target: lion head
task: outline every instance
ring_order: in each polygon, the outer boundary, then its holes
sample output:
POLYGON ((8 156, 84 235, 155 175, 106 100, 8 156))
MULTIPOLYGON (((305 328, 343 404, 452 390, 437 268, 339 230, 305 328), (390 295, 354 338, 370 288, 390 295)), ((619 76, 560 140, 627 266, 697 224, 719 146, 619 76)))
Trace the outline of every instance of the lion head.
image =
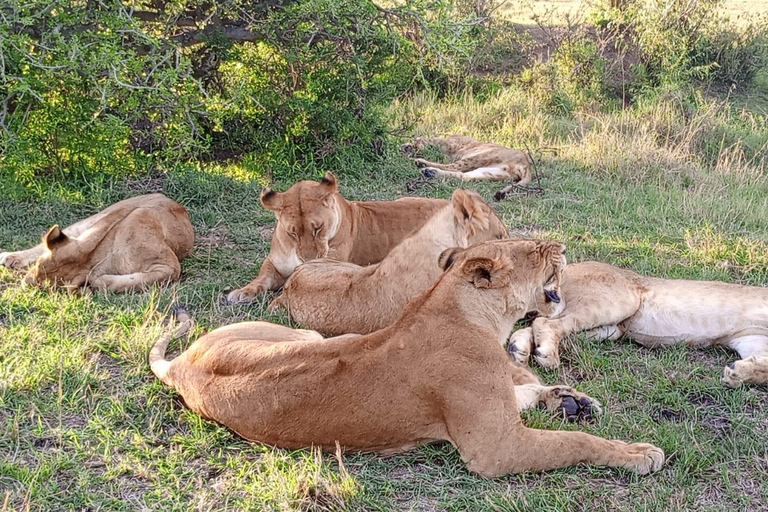
POLYGON ((403 144, 400 149, 403 154, 408 157, 412 157, 419 153, 427 144, 422 137, 416 137, 412 142, 403 144))
POLYGON ((456 189, 453 193, 451 199, 455 229, 460 229, 466 234, 466 246, 490 240, 509 238, 508 231, 502 220, 496 213, 491 206, 487 204, 477 192, 464 189, 456 189))
POLYGON ((25 284, 43 286, 47 280, 54 286, 65 286, 69 288, 77 288, 84 285, 87 280, 87 271, 84 267, 83 254, 77 247, 75 242, 64 233, 58 225, 53 225, 41 239, 46 249, 45 253, 38 258, 28 271, 24 280, 25 284))
POLYGON ((465 249, 459 248, 448 248, 438 257, 438 263, 443 270, 448 270, 458 266, 458 272, 465 280, 476 288, 495 289, 506 289, 511 295, 516 303, 523 302, 528 311, 536 310, 542 297, 549 296, 553 299, 559 299, 559 290, 561 275, 566 265, 565 246, 557 242, 523 239, 509 239, 482 243, 465 249), (554 281, 554 287, 547 286, 554 281), (550 292, 545 295, 546 286, 550 292))
POLYGON ((329 241, 337 234, 341 220, 341 215, 337 179, 329 171, 320 182, 308 181, 300 181, 284 192, 278 192, 266 187, 261 194, 261 203, 268 210, 274 212, 277 218, 277 225, 274 236, 285 248, 293 248, 297 257, 303 262, 326 257, 329 250, 329 241))

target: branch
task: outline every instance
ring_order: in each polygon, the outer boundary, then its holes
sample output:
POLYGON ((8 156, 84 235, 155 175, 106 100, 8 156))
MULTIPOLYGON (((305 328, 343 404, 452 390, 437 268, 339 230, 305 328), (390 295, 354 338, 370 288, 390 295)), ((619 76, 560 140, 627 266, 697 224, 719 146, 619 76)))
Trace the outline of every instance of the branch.
POLYGON ((198 21, 192 14, 194 13, 188 13, 184 16, 180 16, 174 19, 169 19, 166 14, 161 12, 141 11, 132 11, 131 16, 141 21, 148 22, 170 22, 174 25, 180 27, 196 27, 198 21))

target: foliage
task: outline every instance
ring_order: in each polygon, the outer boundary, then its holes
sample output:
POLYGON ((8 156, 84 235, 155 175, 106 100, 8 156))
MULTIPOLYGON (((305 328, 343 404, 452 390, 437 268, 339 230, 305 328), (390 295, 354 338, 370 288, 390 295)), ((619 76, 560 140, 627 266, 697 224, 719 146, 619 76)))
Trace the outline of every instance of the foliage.
POLYGON ((713 82, 718 81, 746 84, 768 63, 768 19, 756 19, 744 27, 739 27, 723 17, 717 10, 720 0, 631 0, 622 2, 621 8, 597 9, 591 16, 594 24, 605 33, 611 34, 636 52, 640 69, 636 70, 634 89, 672 85, 691 84, 697 81, 713 82))
POLYGON ((437 76, 468 55, 469 37, 479 17, 446 1, 411 0, 386 9, 368 0, 246 0, 135 3, 115 0, 45 0, 26 2, 11 0, 0 7, 0 103, 0 129, 3 133, 0 164, 16 183, 32 187, 48 178, 88 181, 102 175, 124 176, 198 155, 217 157, 253 152, 273 163, 272 155, 291 155, 276 162, 278 171, 302 163, 334 164, 334 157, 353 145, 370 157, 381 151, 384 129, 376 112, 379 105, 409 88, 437 76))

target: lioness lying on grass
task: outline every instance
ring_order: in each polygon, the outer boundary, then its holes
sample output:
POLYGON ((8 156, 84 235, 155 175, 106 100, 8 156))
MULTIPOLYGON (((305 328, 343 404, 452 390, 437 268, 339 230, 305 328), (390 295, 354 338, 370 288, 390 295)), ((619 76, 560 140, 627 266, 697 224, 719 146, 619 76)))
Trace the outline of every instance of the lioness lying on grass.
POLYGON ((149 355, 151 370, 162 381, 175 389, 194 412, 228 426, 246 439, 289 449, 316 446, 333 451, 337 442, 350 450, 398 452, 429 442, 448 440, 458 449, 469 470, 489 478, 516 472, 545 470, 584 463, 626 468, 642 474, 658 470, 664 462, 664 452, 652 445, 610 441, 580 432, 535 430, 523 426, 518 410, 513 367, 499 340, 507 338, 516 321, 533 307, 545 284, 565 265, 563 245, 551 242, 507 240, 481 243, 455 255, 454 261, 432 287, 410 302, 397 322, 370 335, 304 340, 288 333, 284 338, 262 335, 253 324, 236 324, 206 334, 171 362, 164 359, 169 337, 159 340, 149 355))
POLYGON ((363 267, 349 263, 325 259, 308 262, 299 266, 288 280, 281 295, 272 304, 285 307, 292 319, 301 325, 328 334, 341 334, 350 333, 367 334, 391 324, 400 314, 407 303, 433 283, 443 271, 437 264, 438 256, 451 247, 466 247, 480 242, 508 237, 506 227, 490 206, 475 192, 459 189, 454 192, 450 203, 437 211, 427 223, 397 246, 378 264, 363 267))
POLYGON ((262 264, 257 277, 245 287, 231 291, 227 297, 230 302, 249 301, 261 293, 281 288, 297 266, 306 261, 328 257, 361 265, 367 265, 379 262, 410 233, 424 224, 436 210, 448 204, 444 199, 404 198, 392 201, 353 202, 345 199, 339 192, 336 178, 329 171, 321 182, 301 181, 282 193, 266 188, 261 193, 261 204, 276 214, 277 222, 267 257, 262 264))
POLYGON ((569 265, 562 274, 561 303, 554 303, 544 294, 539 295, 537 310, 542 316, 533 321, 532 327, 516 331, 510 339, 509 349, 517 361, 527 364, 532 349, 537 362, 548 369, 559 366, 559 341, 570 333, 588 330, 591 335, 604 339, 615 339, 627 335, 646 347, 682 343, 697 347, 724 345, 736 351, 742 359, 724 367, 723 381, 732 388, 743 383, 756 384, 768 382, 768 289, 718 282, 662 279, 642 276, 634 272, 599 262, 584 262, 569 265))
POLYGON ((455 178, 463 180, 479 180, 500 181, 510 179, 516 181, 518 186, 525 186, 532 180, 531 163, 527 155, 522 151, 510 148, 494 143, 482 143, 470 137, 457 135, 452 135, 447 137, 417 138, 411 143, 403 145, 401 149, 407 156, 415 156, 420 150, 429 145, 437 146, 442 152, 453 160, 451 164, 443 164, 432 162, 416 157, 414 161, 425 177, 430 178, 436 176, 455 178))
POLYGON ((26 250, 0 254, 0 264, 13 269, 20 269, 34 263, 24 279, 27 284, 42 284, 48 281, 54 285, 72 290, 86 286, 101 290, 120 292, 144 289, 153 283, 177 280, 181 273, 180 260, 193 253, 194 233, 186 208, 159 193, 130 198, 112 205, 101 212, 63 229, 55 225, 43 236, 41 244, 26 250))

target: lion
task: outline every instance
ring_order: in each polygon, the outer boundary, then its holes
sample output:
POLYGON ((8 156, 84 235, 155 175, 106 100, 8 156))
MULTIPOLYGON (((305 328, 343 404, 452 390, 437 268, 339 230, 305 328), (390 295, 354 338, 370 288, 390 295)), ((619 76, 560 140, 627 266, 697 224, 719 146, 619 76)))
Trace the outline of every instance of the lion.
POLYGON ((32 265, 24 279, 24 283, 41 285, 48 282, 71 291, 87 286, 97 290, 119 292, 143 290, 154 283, 178 280, 181 270, 180 261, 192 253, 194 242, 194 231, 185 208, 161 193, 133 197, 119 202, 94 215, 63 229, 56 224, 46 232, 40 244, 27 250, 0 254, 0 264, 13 269, 19 269, 32 265))
POLYGON ((443 251, 454 246, 466 247, 482 241, 507 238, 507 230, 502 221, 488 204, 475 192, 458 189, 453 194, 450 203, 436 212, 427 223, 392 250, 380 263, 364 267, 345 262, 325 259, 310 261, 299 266, 285 284, 282 295, 272 303, 272 307, 283 306, 297 324, 331 335, 349 333, 367 334, 389 325, 397 318, 407 303, 434 282, 442 271, 435 263, 443 251))
POLYGON ((515 370, 500 341, 508 337, 514 325, 532 307, 545 284, 565 265, 564 246, 554 242, 502 240, 485 242, 454 253, 454 259, 435 283, 409 303, 396 322, 371 334, 307 340, 295 335, 265 335, 252 323, 234 324, 205 334, 174 360, 164 359, 170 336, 161 336, 148 357, 153 375, 180 394, 187 406, 197 414, 223 424, 247 440, 289 449, 317 446, 334 451, 337 444, 349 450, 395 453, 436 441, 448 441, 456 447, 470 472, 491 478, 510 473, 547 470, 583 463, 625 468, 643 474, 661 469, 665 453, 654 445, 602 439, 579 431, 550 431, 527 428, 521 421, 516 389, 515 370))
POLYGON ((642 276, 632 271, 599 262, 590 261, 569 265, 562 274, 561 291, 562 299, 558 304, 542 293, 536 310, 542 315, 534 320, 531 327, 517 331, 512 335, 509 345, 510 352, 517 361, 527 364, 531 351, 539 364, 547 368, 556 368, 559 364, 559 341, 568 334, 585 330, 599 339, 617 339, 626 335, 644 346, 665 346, 682 343, 695 347, 722 345, 736 351, 742 359, 725 366, 722 379, 730 387, 768 382, 768 289, 720 282, 666 279, 642 276))
POLYGON ((403 198, 393 201, 356 202, 346 200, 338 191, 337 179, 329 171, 320 182, 300 181, 283 193, 266 188, 260 193, 263 207, 275 213, 277 221, 269 252, 261 267, 257 277, 246 286, 232 291, 228 296, 229 303, 246 302, 263 293, 281 288, 297 266, 306 261, 327 257, 360 265, 367 265, 379 262, 399 243, 414 230, 419 228, 439 209, 449 204, 445 199, 403 198))
POLYGON ((427 179, 437 176, 455 178, 463 180, 476 180, 499 181, 511 179, 515 181, 517 186, 526 186, 532 181, 531 161, 525 152, 494 143, 482 143, 468 136, 452 135, 447 137, 417 138, 411 143, 401 146, 402 153, 413 157, 426 146, 431 145, 439 147, 440 151, 452 159, 452 164, 443 164, 432 162, 417 157, 413 160, 427 179))

